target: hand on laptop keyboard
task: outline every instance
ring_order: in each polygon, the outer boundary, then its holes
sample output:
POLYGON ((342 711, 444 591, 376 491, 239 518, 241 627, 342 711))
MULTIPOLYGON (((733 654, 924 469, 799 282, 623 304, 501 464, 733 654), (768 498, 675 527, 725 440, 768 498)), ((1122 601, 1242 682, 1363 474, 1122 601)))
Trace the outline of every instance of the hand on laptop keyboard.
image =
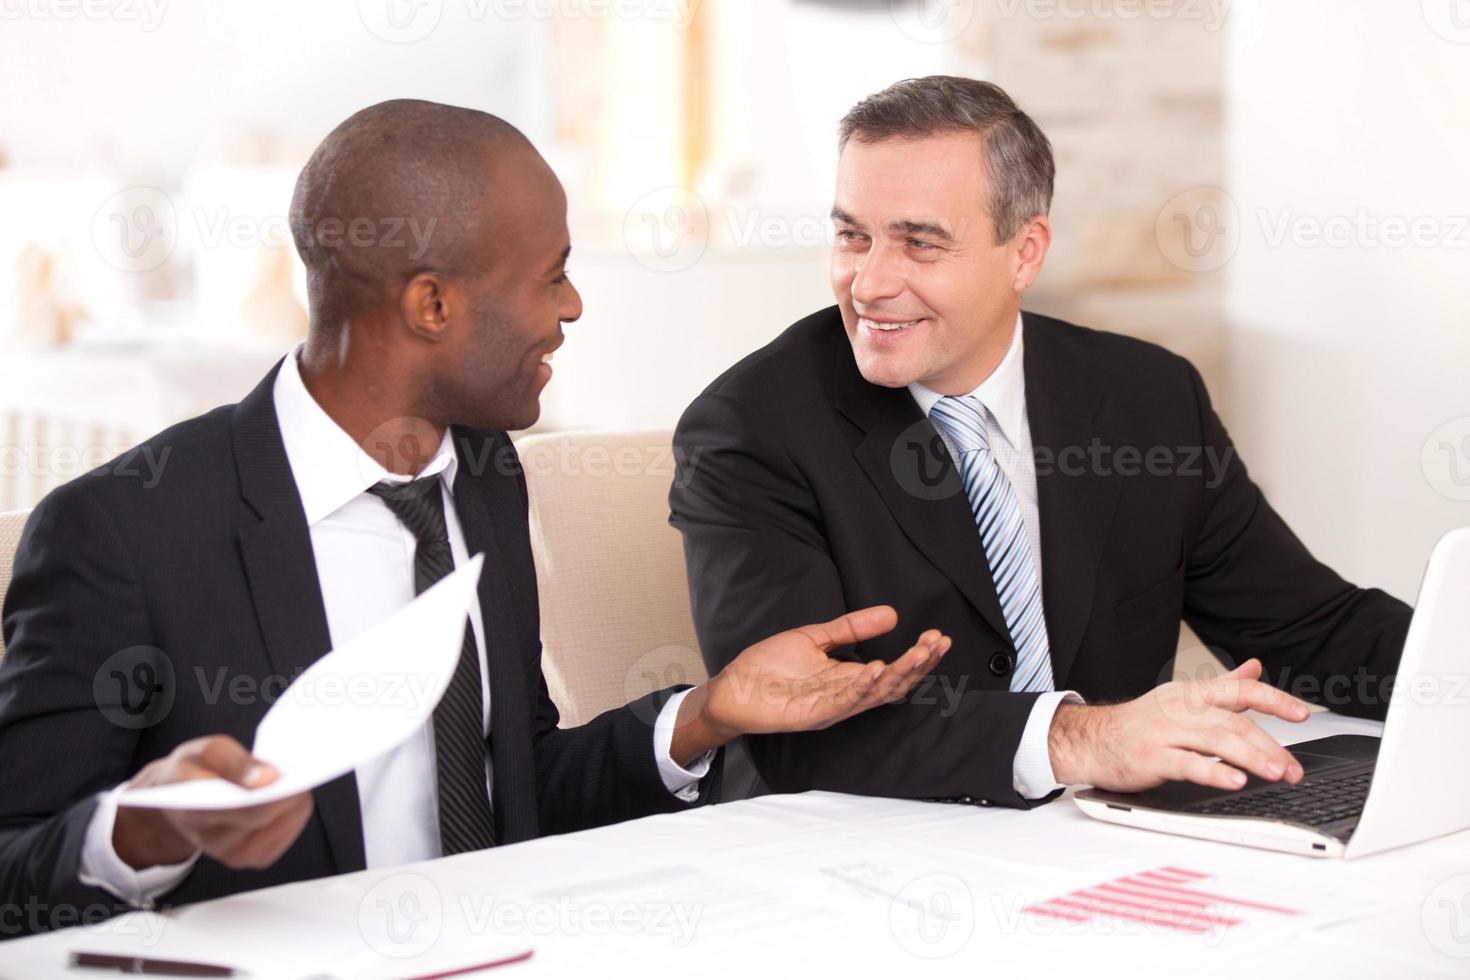
POLYGON ((1088 784, 1113 792, 1138 792, 1170 780, 1183 780, 1227 790, 1243 787, 1247 772, 1267 781, 1301 781, 1304 770, 1292 755, 1242 712, 1250 708, 1291 721, 1303 721, 1309 716, 1308 704, 1260 681, 1262 664, 1254 658, 1226 674, 1209 680, 1178 681, 1165 684, 1134 700, 1114 705, 1060 705, 1054 716, 1048 742, 1056 781, 1066 784, 1088 784))

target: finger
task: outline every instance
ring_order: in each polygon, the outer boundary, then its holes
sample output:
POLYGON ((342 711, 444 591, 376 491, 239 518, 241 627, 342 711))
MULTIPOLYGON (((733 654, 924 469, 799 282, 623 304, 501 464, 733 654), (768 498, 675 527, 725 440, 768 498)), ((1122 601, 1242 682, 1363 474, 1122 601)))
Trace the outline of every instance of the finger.
POLYGON ((257 807, 218 811, 190 811, 180 816, 185 830, 206 853, 223 861, 232 860, 246 848, 251 840, 273 828, 296 821, 303 807, 310 809, 311 794, 306 793, 257 807))
MULTIPOLYGON (((240 824, 243 814, 250 824, 269 819, 269 807, 280 806, 279 802, 226 810, 201 810, 179 811, 179 820, 187 823, 191 832, 206 832, 213 827, 232 827, 240 824)), ((166 783, 185 782, 202 779, 215 779, 222 778, 220 773, 185 757, 172 765, 166 783)))
POLYGON ((1251 718, 1241 714, 1232 714, 1228 723, 1232 730, 1272 758, 1283 767, 1285 779, 1291 783, 1299 782, 1304 774, 1303 767, 1287 747, 1280 743, 1251 718))
POLYGON ((185 757, 222 778, 246 788, 254 788, 268 784, 278 776, 273 767, 254 758, 248 750, 236 740, 228 736, 213 736, 187 743, 185 757))
POLYGON ((874 694, 875 686, 883 668, 881 660, 862 665, 850 664, 843 665, 846 669, 831 675, 829 680, 817 691, 805 696, 804 711, 812 729, 822 729, 853 716, 875 705, 874 694))
POLYGON ((139 787, 155 785, 159 782, 164 769, 169 760, 165 758, 155 760, 142 767, 128 782, 128 787, 139 787))
POLYGON ((938 663, 947 647, 942 642, 946 639, 936 630, 927 631, 900 659, 887 666, 877 680, 875 686, 876 703, 886 703, 898 700, 907 695, 919 681, 929 674, 938 663))
POLYGON ((1208 728, 1181 728, 1181 738, 1172 744, 1206 755, 1217 756, 1224 763, 1249 772, 1266 781, 1278 781, 1285 776, 1287 763, 1279 756, 1285 752, 1274 744, 1268 749, 1245 738, 1224 724, 1208 728))
POLYGON ((1226 764, 1187 750, 1174 750, 1166 757, 1165 766, 1168 778, 1189 782, 1224 790, 1237 790, 1245 785, 1246 777, 1244 773, 1226 764))
POLYGON ((227 857, 226 863, 235 868, 263 869, 272 865, 295 842, 312 814, 312 799, 309 793, 291 798, 291 807, 281 813, 278 818, 255 830, 235 845, 227 857))
POLYGON ((238 846, 258 828, 242 823, 222 823, 214 820, 207 823, 192 824, 186 819, 181 821, 183 831, 192 838, 195 844, 205 855, 225 863, 238 846))
POLYGON ((883 667, 862 702, 854 706, 849 714, 856 714, 880 704, 896 702, 907 696, 920 681, 931 672, 951 646, 951 639, 935 630, 929 630, 897 661, 883 667))
POLYGON ((868 698, 872 705, 891 703, 902 699, 927 672, 925 663, 934 656, 927 647, 915 647, 893 664, 887 666, 875 681, 868 698))
POLYGON ((798 631, 806 635, 819 647, 825 651, 840 646, 855 644, 887 633, 897 625, 897 613, 892 607, 884 605, 853 611, 826 623, 800 627, 798 631))
POLYGON ((1257 680, 1262 676, 1263 666, 1261 661, 1257 658, 1251 658, 1221 676, 1217 680, 1231 678, 1239 680, 1257 680))
POLYGON ((289 815, 299 804, 300 795, 252 807, 223 810, 184 811, 179 814, 179 821, 191 834, 218 843, 219 839, 240 833, 249 833, 261 827, 269 825, 289 815))
POLYGON ((887 665, 876 660, 864 665, 835 663, 816 678, 816 687, 823 693, 810 696, 803 707, 814 728, 824 728, 881 704, 901 699, 932 669, 950 648, 952 641, 937 630, 928 630, 899 660, 887 665))
POLYGON ((1250 679, 1235 679, 1227 675, 1211 682, 1210 697, 1211 703, 1233 711, 1253 709, 1290 721, 1304 721, 1310 714, 1310 707, 1306 702, 1258 680, 1250 679))
POLYGON ((178 814, 174 820, 176 826, 200 848, 213 855, 230 850, 240 841, 260 828, 270 823, 270 819, 261 819, 261 814, 253 814, 248 811, 191 811, 178 814))

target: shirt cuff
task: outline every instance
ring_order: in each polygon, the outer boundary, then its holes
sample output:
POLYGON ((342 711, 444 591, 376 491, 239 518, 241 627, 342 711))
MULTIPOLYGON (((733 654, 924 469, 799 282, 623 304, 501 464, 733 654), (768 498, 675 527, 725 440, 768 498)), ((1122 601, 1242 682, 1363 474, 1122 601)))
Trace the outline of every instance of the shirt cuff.
POLYGON ((692 688, 673 695, 666 703, 656 720, 654 728, 654 751, 660 776, 668 791, 684 802, 696 802, 699 797, 699 781, 707 775, 714 755, 713 751, 705 753, 687 769, 676 763, 671 756, 672 741, 679 707, 692 688))
POLYGON ((188 875, 198 860, 199 851, 180 864, 154 866, 139 870, 129 866, 116 854, 112 841, 119 796, 126 787, 122 785, 99 795, 98 802, 87 828, 81 856, 79 879, 82 884, 101 888, 136 908, 151 909, 158 898, 177 887, 188 875))
POLYGON ((1049 754, 1049 734, 1052 720, 1059 705, 1063 703, 1086 704, 1079 694, 1072 691, 1045 692, 1037 698, 1029 715, 1013 764, 1013 786, 1017 793, 1029 800, 1039 799, 1065 787, 1056 782, 1049 754))

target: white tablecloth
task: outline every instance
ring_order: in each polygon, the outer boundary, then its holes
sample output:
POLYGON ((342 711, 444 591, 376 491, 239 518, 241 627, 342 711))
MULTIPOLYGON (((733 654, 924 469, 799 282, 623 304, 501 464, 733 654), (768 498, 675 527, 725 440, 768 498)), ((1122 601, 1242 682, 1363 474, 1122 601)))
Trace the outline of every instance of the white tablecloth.
MULTIPOLYGON (((331 951, 330 972, 342 971, 351 951, 411 940, 428 955, 473 960, 530 947, 533 958, 490 974, 506 977, 786 977, 790 976, 1155 977, 1470 977, 1470 832, 1355 861, 1296 857, 1115 827, 1087 819, 1067 799, 1027 812, 809 792, 745 801, 410 866, 281 887, 156 915, 148 913, 0 944, 0 975, 21 980, 63 974, 68 951, 102 949, 255 966, 256 975, 289 975, 260 965, 267 949, 310 973, 312 951, 331 951), (1245 909, 1241 924, 1199 935, 1101 921, 1073 929, 1022 911, 1031 903, 1131 873, 1165 866, 1195 869, 1238 897, 1295 907, 1297 917, 1245 909)), ((1286 736, 1295 741, 1335 732, 1376 732, 1374 724, 1319 714, 1286 736)), ((403 958, 402 976, 414 976, 414 958, 403 958)))

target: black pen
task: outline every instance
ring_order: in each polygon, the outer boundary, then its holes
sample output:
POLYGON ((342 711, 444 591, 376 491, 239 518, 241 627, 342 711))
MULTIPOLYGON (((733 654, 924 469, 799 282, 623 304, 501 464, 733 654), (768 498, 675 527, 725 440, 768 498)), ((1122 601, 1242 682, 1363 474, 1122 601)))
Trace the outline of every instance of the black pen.
POLYGON ((238 972, 231 967, 184 961, 177 961, 118 955, 80 952, 73 952, 70 957, 70 966, 112 970, 125 973, 187 977, 235 977, 238 972))

